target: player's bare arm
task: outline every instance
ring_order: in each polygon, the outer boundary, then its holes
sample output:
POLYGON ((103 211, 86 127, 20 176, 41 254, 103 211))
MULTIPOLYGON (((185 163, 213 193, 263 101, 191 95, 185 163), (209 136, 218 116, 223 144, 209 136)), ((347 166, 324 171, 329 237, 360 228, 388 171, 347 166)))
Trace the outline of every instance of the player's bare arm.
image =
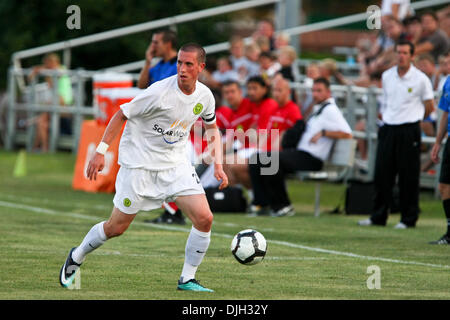
POLYGON ((439 127, 438 132, 436 136, 436 140, 431 151, 431 158, 434 163, 438 163, 439 161, 439 154, 443 140, 447 134, 448 116, 448 112, 444 111, 442 115, 441 120, 439 123, 439 127))
MULTIPOLYGON (((124 123, 127 119, 120 108, 113 117, 106 128, 101 142, 104 145, 109 146, 120 131, 124 123)), ((104 159, 104 153, 102 153, 97 151, 89 162, 87 170, 86 175, 89 180, 96 180, 97 176, 97 173, 103 170, 105 162, 104 159)))
POLYGON ((223 157, 221 140, 221 136, 216 124, 205 124, 207 137, 208 141, 208 147, 211 151, 211 155, 214 160, 214 176, 218 181, 222 181, 219 187, 220 190, 226 188, 228 185, 228 178, 223 169, 223 157))

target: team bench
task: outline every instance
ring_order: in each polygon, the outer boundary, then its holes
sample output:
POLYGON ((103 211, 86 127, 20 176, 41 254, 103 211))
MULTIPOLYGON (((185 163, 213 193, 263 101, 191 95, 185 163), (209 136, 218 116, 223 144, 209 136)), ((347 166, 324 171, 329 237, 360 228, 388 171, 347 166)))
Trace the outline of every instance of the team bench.
POLYGON ((342 180, 353 166, 356 152, 356 139, 337 139, 333 146, 327 161, 325 161, 323 169, 320 171, 299 171, 293 176, 296 178, 302 180, 309 180, 316 181, 315 188, 315 195, 314 216, 318 217, 320 214, 320 203, 321 183, 325 181, 338 181, 342 180))

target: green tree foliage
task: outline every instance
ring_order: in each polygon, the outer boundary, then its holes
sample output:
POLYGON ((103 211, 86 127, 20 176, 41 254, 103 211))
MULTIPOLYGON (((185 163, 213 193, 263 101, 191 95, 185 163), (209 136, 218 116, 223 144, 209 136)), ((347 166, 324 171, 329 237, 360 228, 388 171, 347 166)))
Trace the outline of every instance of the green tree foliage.
MULTIPOLYGON (((14 1, 6 0, 0 2, 0 70, 0 91, 5 88, 7 78, 6 74, 11 61, 11 56, 14 52, 109 30, 182 14, 230 3, 237 2, 236 0, 219 1, 209 0, 172 0, 168 1, 136 0, 119 1, 109 0, 36 0, 14 1), (79 5, 81 12, 81 30, 69 30, 66 26, 66 21, 69 16, 66 12, 67 7, 73 4, 79 5)), ((93 70, 143 59, 145 51, 151 38, 151 31, 147 31, 72 49, 72 68, 83 68, 93 70)), ((211 44, 227 40, 230 34, 217 32, 215 26, 217 22, 228 21, 230 16, 223 15, 182 24, 176 26, 179 36, 179 43, 195 41, 203 45, 211 44)), ((37 57, 23 60, 23 67, 28 67, 41 62, 41 57, 37 57)))

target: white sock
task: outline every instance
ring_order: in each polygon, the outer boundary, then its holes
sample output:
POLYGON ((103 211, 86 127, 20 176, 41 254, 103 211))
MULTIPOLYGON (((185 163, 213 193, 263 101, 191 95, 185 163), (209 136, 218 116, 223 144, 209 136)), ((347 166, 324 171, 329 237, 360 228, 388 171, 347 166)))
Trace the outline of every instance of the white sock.
POLYGON ((211 232, 203 232, 196 229, 193 226, 187 240, 185 251, 185 260, 180 281, 185 282, 195 278, 195 274, 204 257, 209 246, 210 240, 210 236, 211 232))
POLYGON ((99 247, 104 244, 107 239, 104 231, 103 224, 106 222, 104 221, 93 226, 90 230, 86 235, 81 244, 73 251, 72 255, 72 259, 77 263, 82 263, 84 260, 86 255, 99 247))

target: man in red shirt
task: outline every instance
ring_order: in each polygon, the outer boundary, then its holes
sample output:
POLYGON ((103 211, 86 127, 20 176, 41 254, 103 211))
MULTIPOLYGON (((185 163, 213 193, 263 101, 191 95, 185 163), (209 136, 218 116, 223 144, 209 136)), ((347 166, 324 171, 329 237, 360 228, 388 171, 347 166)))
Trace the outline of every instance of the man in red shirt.
POLYGON ((267 125, 268 134, 267 139, 267 148, 262 150, 280 150, 280 144, 284 131, 292 127, 299 120, 303 118, 301 114, 301 108, 295 103, 291 99, 289 82, 282 77, 274 79, 273 89, 272 92, 274 99, 277 103, 278 107, 269 117, 267 125), (274 139, 274 144, 272 144, 272 139, 271 130, 278 130, 278 135, 274 139))
MULTIPOLYGON (((246 120, 240 123, 245 128, 254 129, 258 130, 258 140, 257 144, 251 143, 245 143, 244 147, 235 154, 227 156, 224 169, 230 179, 231 185, 240 183, 250 190, 251 186, 250 178, 248 170, 248 159, 251 155, 259 150, 269 151, 272 149, 279 150, 280 139, 275 137, 276 143, 272 146, 270 133, 271 129, 278 129, 278 138, 287 129, 293 126, 296 121, 301 118, 300 109, 297 105, 290 100, 290 92, 289 83, 281 77, 281 81, 276 81, 274 87, 274 97, 276 100, 269 98, 269 88, 266 83, 260 76, 249 78, 247 86, 248 96, 251 102, 245 109, 240 110, 241 114, 252 114, 251 120, 246 120), (270 134, 266 136, 262 130, 266 130, 270 134)), ((236 118, 232 123, 234 128, 238 128, 236 118)))

